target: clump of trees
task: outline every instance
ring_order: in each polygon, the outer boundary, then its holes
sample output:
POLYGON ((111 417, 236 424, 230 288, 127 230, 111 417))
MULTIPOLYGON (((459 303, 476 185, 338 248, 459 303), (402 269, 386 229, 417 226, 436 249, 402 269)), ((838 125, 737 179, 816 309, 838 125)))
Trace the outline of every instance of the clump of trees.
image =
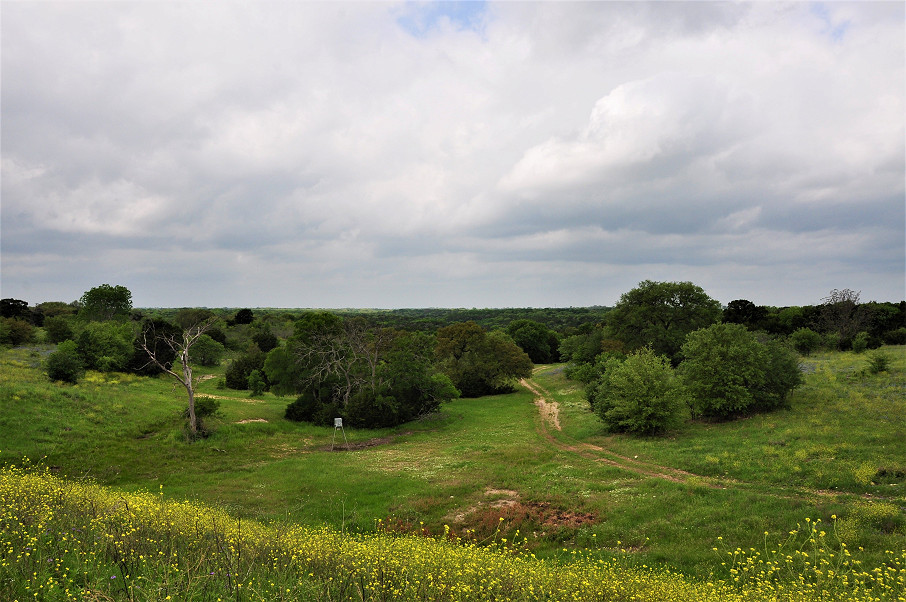
MULTIPOLYGON (((684 405, 692 418, 727 419, 756 412, 770 411, 785 406, 789 393, 803 381, 797 357, 786 345, 766 335, 756 335, 745 325, 763 317, 764 313, 749 302, 735 301, 722 316, 735 321, 719 321, 722 315, 719 305, 700 288, 688 282, 666 283, 644 281, 635 289, 623 295, 619 305, 610 313, 604 326, 594 335, 565 339, 560 352, 569 359, 582 358, 591 350, 601 350, 594 362, 573 368, 574 373, 586 379, 588 401, 609 430, 646 435, 661 434, 679 422, 684 405), (622 352, 627 349, 631 352, 627 358, 622 352)), ((814 337, 804 330, 796 337, 802 349, 813 349, 814 337)))
POLYGON ((448 326, 438 330, 436 352, 440 368, 449 378, 464 397, 473 397, 510 392, 519 379, 530 377, 533 364, 529 356, 503 331, 486 331, 475 322, 469 321, 448 326))
POLYGON ((264 363, 264 374, 273 390, 284 394, 292 392, 298 394, 298 398, 286 408, 287 419, 330 425, 337 416, 343 418, 348 424, 365 427, 382 427, 396 425, 437 410, 442 402, 457 397, 459 393, 447 377, 436 368, 434 338, 424 333, 407 333, 383 328, 371 329, 360 318, 345 319, 327 312, 310 312, 296 322, 295 332, 285 345, 271 350, 264 363))
POLYGON ((670 362, 665 356, 656 354, 652 349, 646 347, 632 353, 624 361, 612 356, 605 361, 603 373, 590 392, 589 400, 594 411, 611 431, 647 435, 662 434, 679 422, 679 415, 685 396, 682 384, 675 374, 670 362))

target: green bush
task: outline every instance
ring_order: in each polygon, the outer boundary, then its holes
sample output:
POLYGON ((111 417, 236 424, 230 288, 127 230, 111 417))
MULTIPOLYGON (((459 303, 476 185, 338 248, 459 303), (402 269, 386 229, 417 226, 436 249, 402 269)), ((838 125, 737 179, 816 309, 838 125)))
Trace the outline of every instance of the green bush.
POLYGON ((607 361, 603 375, 596 385, 591 403, 597 413, 610 431, 645 435, 662 434, 677 423, 684 398, 683 388, 675 376, 668 357, 656 355, 650 348, 644 348, 632 354, 624 362, 612 357, 607 361))
POLYGON ((75 384, 85 373, 85 369, 74 341, 69 340, 60 343, 56 351, 50 354, 45 363, 45 367, 49 378, 54 381, 61 381, 75 384))
POLYGON ((74 339, 75 335, 68 319, 63 316, 52 316, 46 318, 44 322, 44 328, 49 342, 56 343, 60 343, 66 340, 74 339))
POLYGON ((690 394, 693 417, 701 416, 710 418, 727 419, 750 412, 774 409, 785 404, 788 393, 801 383, 802 379, 795 356, 778 343, 770 341, 762 343, 741 324, 716 324, 689 334, 682 348, 684 359, 679 371, 690 394))
POLYGON ((0 344, 16 346, 26 344, 34 341, 34 327, 28 322, 18 318, 4 317, 0 319, 0 344))
POLYGON ((882 352, 875 352, 869 355, 869 364, 868 369, 871 374, 878 374, 888 370, 890 365, 890 357, 882 352))
POLYGON ((858 354, 865 352, 869 345, 869 335, 866 331, 861 331, 855 336, 852 341, 852 351, 858 354))
POLYGON ((248 387, 252 396, 260 396, 264 391, 266 386, 266 382, 264 379, 260 370, 256 369, 251 371, 248 378, 248 387))
POLYGON ((799 353, 805 356, 809 356, 814 351, 820 347, 822 342, 822 338, 820 334, 808 328, 799 328, 790 335, 790 342, 795 350, 799 353))
POLYGON ((204 366, 210 367, 219 365, 225 351, 225 346, 206 334, 202 334, 190 349, 190 357, 192 361, 204 366))

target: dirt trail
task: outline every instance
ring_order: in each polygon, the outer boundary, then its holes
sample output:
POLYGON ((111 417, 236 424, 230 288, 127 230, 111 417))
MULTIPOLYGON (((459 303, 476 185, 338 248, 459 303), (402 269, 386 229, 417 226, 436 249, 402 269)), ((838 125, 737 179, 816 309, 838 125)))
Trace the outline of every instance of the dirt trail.
MULTIPOLYGON (((835 497, 843 495, 853 495, 844 491, 816 490, 802 487, 776 486, 769 491, 757 485, 739 481, 725 477, 717 478, 699 475, 675 468, 624 456, 600 446, 582 442, 563 434, 559 421, 559 408, 556 402, 551 401, 550 393, 537 383, 531 380, 523 379, 519 382, 535 396, 535 403, 539 408, 539 419, 536 424, 538 433, 556 448, 598 462, 620 468, 638 475, 663 479, 679 483, 693 483, 715 489, 725 489, 729 487, 750 490, 766 496, 789 499, 807 499, 835 497), (551 428, 560 432, 555 438, 551 428)), ((864 499, 871 500, 885 500, 890 498, 868 494, 855 494, 864 499)))
POLYGON ((668 480, 675 482, 688 482, 693 479, 699 484, 714 488, 723 488, 714 479, 694 474, 678 469, 624 456, 596 445, 581 442, 563 435, 554 436, 551 432, 551 428, 562 432, 559 420, 559 407, 557 403, 550 400, 550 394, 536 382, 523 379, 519 382, 535 396, 535 403, 539 408, 540 420, 538 424, 538 432, 550 443, 561 450, 576 454, 587 459, 617 467, 640 475, 668 480))

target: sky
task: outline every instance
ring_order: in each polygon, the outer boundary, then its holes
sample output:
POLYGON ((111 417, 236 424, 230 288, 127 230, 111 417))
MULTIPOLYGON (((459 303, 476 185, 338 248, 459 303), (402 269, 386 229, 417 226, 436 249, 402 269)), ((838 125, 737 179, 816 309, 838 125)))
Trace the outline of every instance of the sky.
POLYGON ((906 299, 906 47, 904 2, 813 3, 603 2, 57 2, 2 0, 0 4, 0 158, 0 295, 30 302, 72 301, 101 283, 128 287, 136 307, 292 307, 296 308, 567 307, 610 305, 643 280, 693 282, 724 304, 738 298, 773 306, 818 304, 833 288, 860 291, 862 302, 906 299))

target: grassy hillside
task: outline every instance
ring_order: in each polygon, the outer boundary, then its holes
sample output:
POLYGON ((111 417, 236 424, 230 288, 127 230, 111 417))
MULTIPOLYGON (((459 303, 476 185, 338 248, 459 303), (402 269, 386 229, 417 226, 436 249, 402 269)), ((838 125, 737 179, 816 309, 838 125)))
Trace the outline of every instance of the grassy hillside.
POLYGON ((439 415, 389 431, 346 431, 352 450, 343 450, 342 437, 331 452, 334 430, 289 423, 280 418, 289 399, 267 395, 254 399, 216 388, 217 375, 200 385, 204 393, 223 397, 213 437, 191 445, 184 442, 181 417, 185 395, 168 380, 92 374, 75 387, 49 383, 40 371, 41 349, 2 351, 0 364, 0 463, 11 466, 26 457, 46 465, 52 474, 70 479, 89 478, 122 491, 162 490, 164 498, 214 504, 241 518, 337 528, 352 534, 374 533, 377 518, 387 530, 416 534, 443 534, 445 525, 467 540, 515 539, 541 559, 571 558, 573 550, 587 550, 592 560, 618 560, 622 566, 659 566, 701 579, 733 579, 733 561, 758 552, 766 555, 790 538, 805 537, 817 520, 838 552, 840 539, 869 567, 884 566, 906 546, 906 348, 886 348, 893 361, 890 371, 875 376, 863 371, 866 357, 841 352, 808 358, 806 385, 794 393, 790 410, 724 424, 691 423, 664 440, 607 435, 588 410, 579 390, 555 366, 538 369, 528 389, 509 395, 451 402, 439 415))

